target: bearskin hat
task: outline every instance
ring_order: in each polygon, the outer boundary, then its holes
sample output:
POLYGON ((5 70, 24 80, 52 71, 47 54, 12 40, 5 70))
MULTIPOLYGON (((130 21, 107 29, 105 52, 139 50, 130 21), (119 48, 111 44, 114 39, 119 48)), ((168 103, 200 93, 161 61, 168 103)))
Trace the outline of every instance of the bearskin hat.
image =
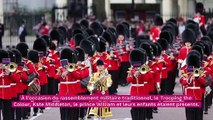
POLYGON ((62 60, 63 59, 67 59, 69 63, 76 63, 77 62, 77 58, 75 53, 74 50, 73 50, 70 48, 63 48, 60 55, 60 59, 62 60))
POLYGON ((130 62, 133 67, 139 67, 145 63, 146 63, 147 58, 145 50, 141 48, 137 48, 133 50, 130 52, 130 62))
POLYGON ((50 35, 49 35, 51 39, 51 40, 55 40, 59 42, 60 40, 60 34, 58 30, 57 29, 53 29, 50 33, 50 35))
POLYGON ((169 47, 168 41, 162 38, 161 38, 158 40, 156 41, 161 45, 162 49, 163 50, 167 50, 169 47))
POLYGON ((10 50, 6 51, 9 53, 9 57, 11 61, 12 62, 16 62, 16 58, 15 53, 14 53, 10 50))
POLYGON ((82 48, 78 47, 76 48, 77 54, 77 61, 84 61, 85 60, 85 56, 84 51, 82 48))
POLYGON ((190 29, 185 29, 182 34, 182 39, 183 43, 190 42, 192 45, 196 40, 195 33, 190 29))
POLYGON ((57 47, 56 47, 55 43, 51 42, 51 46, 48 48, 51 50, 56 50, 57 47))
POLYGON ((98 37, 99 36, 102 34, 104 30, 100 23, 96 22, 92 22, 94 23, 91 23, 90 27, 98 37))
POLYGON ((109 44, 110 47, 113 42, 112 37, 110 33, 111 32, 104 31, 106 32, 103 32, 102 36, 109 44))
POLYGON ((28 53, 28 57, 26 57, 34 63, 38 63, 39 61, 39 54, 37 50, 30 50, 28 53))
POLYGON ((163 20, 161 16, 156 16, 154 22, 156 26, 162 26, 163 24, 163 20))
POLYGON ((75 34, 74 38, 75 44, 75 46, 79 46, 80 42, 84 39, 85 39, 83 35, 84 34, 77 33, 79 34, 75 34))
POLYGON ((0 49, 0 63, 2 63, 3 58, 9 58, 9 53, 7 51, 0 49))
POLYGON ((72 36, 73 36, 79 33, 81 34, 85 34, 84 33, 81 29, 76 29, 72 31, 72 36))
POLYGON ((151 46, 153 50, 153 56, 155 57, 159 56, 158 55, 159 50, 158 52, 158 46, 156 44, 152 43, 151 42, 151 46))
POLYGON ((172 33, 167 31, 164 31, 160 33, 160 38, 164 38, 163 39, 167 40, 167 41, 171 46, 173 43, 173 38, 172 33))
POLYGON ((192 29, 190 30, 194 31, 196 38, 198 38, 196 37, 200 34, 199 30, 199 26, 196 25, 198 24, 194 24, 190 23, 188 24, 187 24, 185 29, 192 29))
POLYGON ((199 2, 197 3, 196 4, 196 11, 195 9, 196 13, 198 13, 202 14, 204 11, 204 7, 203 3, 199 2))
POLYGON ((20 52, 21 51, 16 50, 18 49, 13 49, 12 51, 15 55, 16 59, 15 63, 18 64, 22 62, 22 56, 20 52))
POLYGON ((207 44, 209 48, 210 52, 212 52, 212 43, 211 39, 207 36, 205 36, 201 38, 201 41, 207 44))
POLYGON ((153 48, 152 50, 151 44, 147 43, 149 42, 145 42, 140 44, 140 48, 144 49, 146 52, 146 54, 149 59, 149 60, 153 60, 153 48))
POLYGON ((84 29, 85 29, 89 27, 89 23, 86 19, 82 19, 80 22, 81 27, 84 29))
POLYGON ((176 36, 176 32, 174 26, 170 25, 171 24, 166 24, 162 29, 161 31, 164 32, 162 31, 167 31, 171 32, 173 37, 176 36))
POLYGON ((21 42, 16 45, 16 49, 20 51, 22 55, 22 57, 27 58, 28 50, 29 48, 27 44, 23 42, 21 42))
POLYGON ((201 56, 199 52, 195 50, 193 50, 189 52, 186 59, 186 64, 189 66, 193 66, 195 68, 200 68, 201 64, 201 57, 199 56, 201 56))
POLYGON ((72 30, 79 29, 81 29, 81 25, 78 23, 74 23, 72 26, 72 30))
POLYGON ((33 45, 33 49, 39 51, 40 52, 41 50, 44 54, 45 55, 46 54, 47 46, 47 45, 44 39, 43 38, 39 38, 35 40, 33 45))
POLYGON ((90 41, 86 40, 82 40, 84 41, 81 41, 80 45, 80 49, 81 47, 87 55, 88 54, 91 58, 93 56, 96 50, 95 45, 95 44, 90 41))
POLYGON ((91 42, 95 45, 95 50, 99 50, 100 49, 99 40, 97 39, 100 39, 95 36, 91 36, 86 39, 91 42))
POLYGON ((99 43, 100 47, 97 51, 98 52, 102 52, 106 51, 106 40, 104 38, 100 37, 100 39, 99 43))
POLYGON ((86 34, 89 36, 95 35, 94 31, 91 29, 89 28, 85 30, 86 34))
POLYGON ((43 38, 46 42, 48 47, 50 47, 51 43, 51 40, 49 36, 48 35, 44 35, 40 37, 43 38))
POLYGON ((202 46, 198 45, 193 45, 192 48, 192 50, 196 50, 197 51, 200 53, 201 61, 203 58, 204 50, 202 46))
POLYGON ((158 50, 157 55, 158 56, 160 56, 162 51, 162 49, 161 45, 157 42, 153 43, 156 45, 158 50))
POLYGON ((128 31, 126 30, 126 26, 123 24, 118 24, 116 27, 116 31, 118 35, 124 35, 122 36, 127 37, 128 31))

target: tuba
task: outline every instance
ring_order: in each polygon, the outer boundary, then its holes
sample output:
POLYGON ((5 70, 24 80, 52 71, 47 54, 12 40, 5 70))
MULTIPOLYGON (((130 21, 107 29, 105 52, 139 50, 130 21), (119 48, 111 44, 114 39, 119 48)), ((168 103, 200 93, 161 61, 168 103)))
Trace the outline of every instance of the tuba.
POLYGON ((15 72, 16 71, 18 67, 16 63, 13 62, 9 63, 9 64, 5 66, 5 69, 9 71, 10 72, 15 72))
POLYGON ((75 70, 76 64, 69 64, 66 66, 66 70, 69 72, 73 72, 75 70))

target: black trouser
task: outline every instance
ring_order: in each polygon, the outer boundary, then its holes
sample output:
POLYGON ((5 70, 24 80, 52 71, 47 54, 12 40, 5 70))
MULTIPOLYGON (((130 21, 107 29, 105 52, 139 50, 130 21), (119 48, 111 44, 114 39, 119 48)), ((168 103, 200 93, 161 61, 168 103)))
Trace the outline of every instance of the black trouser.
POLYGON ((49 77, 48 78, 48 95, 56 95, 58 92, 58 81, 53 78, 49 77))
POLYGON ((146 115, 145 108, 132 108, 131 110, 131 114, 132 120, 145 120, 146 119, 146 115))
POLYGON ((61 120, 78 120, 79 116, 78 112, 79 114, 79 108, 60 108, 60 110, 61 120))
POLYGON ((3 116, 2 114, 3 118, 4 119, 1 119, 1 113, 0 115, 0 119, 2 120, 12 120, 11 110, 12 108, 12 104, 11 100, 6 100, 0 99, 0 111, 1 109, 3 116))
MULTIPOLYGON (((80 108, 79 109, 79 116, 80 118, 84 118, 86 114, 88 108, 84 108, 86 107, 82 108, 83 107, 80 108)), ((90 95, 89 91, 84 92, 86 93, 81 93, 78 95, 90 95)))
POLYGON ((19 36, 20 42, 25 42, 25 36, 19 36))
POLYGON ((2 43, 2 36, 0 36, 0 49, 2 49, 3 48, 2 43))
POLYGON ((120 78, 118 83, 121 84, 126 84, 127 82, 126 78, 127 78, 128 73, 127 72, 129 67, 130 69, 130 63, 128 62, 121 62, 121 65, 119 71, 119 78, 120 78))
POLYGON ((118 86, 119 72, 119 70, 109 70, 109 74, 111 75, 112 83, 111 87, 109 87, 109 88, 108 91, 109 89, 109 94, 113 94, 116 93, 118 86))
MULTIPOLYGON (((12 108, 11 111, 12 120, 21 120, 22 119, 22 115, 25 114, 21 112, 23 111, 24 112, 24 110, 23 109, 25 108, 20 108, 18 107, 16 108, 12 108)), ((16 101, 20 101, 19 100, 20 93, 17 98, 13 98, 12 101, 12 102, 16 101)))
POLYGON ((166 90, 167 86, 165 85, 167 85, 166 81, 168 80, 166 79, 161 79, 160 87, 161 89, 160 94, 162 95, 166 94, 166 90))
MULTIPOLYGON (((145 108, 146 116, 146 118, 151 119, 153 119, 153 113, 152 112, 153 108, 149 107, 150 108, 145 108)), ((154 95, 154 93, 152 92, 150 92, 149 95, 154 95)))
POLYGON ((187 108, 185 109, 186 115, 186 120, 203 120, 203 112, 202 108, 187 108))
POLYGON ((166 91, 165 89, 166 94, 172 95, 174 92, 173 92, 175 84, 175 78, 176 76, 174 71, 168 71, 168 77, 166 81, 164 82, 166 82, 165 85, 166 83, 165 87, 166 91))
MULTIPOLYGON (((46 85, 41 85, 41 88, 40 95, 47 95, 48 91, 48 84, 44 84, 46 85)), ((33 108, 35 114, 36 113, 38 112, 38 108, 33 108)), ((42 110, 46 108, 40 108, 42 110)))

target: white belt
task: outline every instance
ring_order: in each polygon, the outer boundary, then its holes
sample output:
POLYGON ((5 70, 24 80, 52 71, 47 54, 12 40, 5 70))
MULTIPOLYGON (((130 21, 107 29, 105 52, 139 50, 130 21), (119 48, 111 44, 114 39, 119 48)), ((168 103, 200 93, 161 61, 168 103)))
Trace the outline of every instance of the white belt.
POLYGON ((11 87, 11 85, 0 85, 0 88, 7 88, 11 87))
POLYGON ((16 83, 12 83, 9 85, 14 86, 16 85, 16 83))
POLYGON ((139 87, 140 86, 144 86, 144 84, 132 84, 132 86, 139 87))
POLYGON ((80 80, 75 80, 77 81, 74 81, 70 82, 72 81, 60 82, 60 84, 74 84, 80 82, 80 80))
POLYGON ((200 87, 187 87, 184 89, 200 89, 200 87))
POLYGON ((149 82, 144 82, 144 84, 147 84, 149 82))

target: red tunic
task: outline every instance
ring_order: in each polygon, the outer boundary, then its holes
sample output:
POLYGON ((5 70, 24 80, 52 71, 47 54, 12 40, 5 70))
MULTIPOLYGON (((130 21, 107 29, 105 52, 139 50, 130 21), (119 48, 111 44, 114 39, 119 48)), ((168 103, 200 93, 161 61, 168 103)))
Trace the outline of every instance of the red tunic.
POLYGON ((93 73, 97 72, 96 64, 97 60, 101 59, 104 63, 105 68, 109 67, 109 61, 110 57, 108 53, 107 52, 103 52, 103 54, 104 55, 100 56, 97 54, 94 55, 91 60, 92 67, 92 71, 93 73))
POLYGON ((10 77, 9 75, 5 75, 5 70, 0 70, 0 81, 1 79, 0 84, 0 99, 7 100, 8 100, 12 99, 13 95, 11 87, 12 80, 13 81, 19 82, 21 78, 20 79, 20 75, 19 75, 15 72, 11 73, 10 77))
POLYGON ((180 49, 178 56, 178 62, 181 63, 185 60, 189 52, 191 51, 191 47, 188 48, 184 46, 180 49))
POLYGON ((129 83, 133 83, 131 85, 130 91, 130 95, 148 95, 150 91, 149 89, 149 85, 152 78, 152 74, 151 76, 152 73, 149 72, 145 74, 141 74, 137 77, 139 78, 136 78, 133 76, 136 71, 135 69, 132 69, 129 74, 127 78, 127 80, 129 83))
POLYGON ((206 88, 204 86, 206 82, 205 77, 205 75, 203 75, 198 78, 196 78, 192 77, 192 73, 187 72, 187 68, 185 65, 182 69, 181 67, 182 73, 182 75, 180 79, 180 83, 183 85, 184 89, 184 95, 190 95, 195 97, 195 100, 201 101, 202 100, 202 96, 204 92, 203 90, 206 88))
POLYGON ((154 26, 150 29, 150 36, 152 41, 155 42, 159 39, 159 36, 161 31, 158 27, 154 26))
MULTIPOLYGON (((71 72, 69 72, 64 79, 63 77, 62 79, 61 74, 56 74, 55 78, 60 80, 59 89, 59 95, 76 95, 80 93, 81 89, 81 85, 80 81, 81 77, 81 72, 78 71, 78 70, 71 72)), ((64 71, 64 68, 60 67, 59 69, 61 72, 64 71)), ((77 67, 76 67, 76 69, 79 69, 77 67)))

